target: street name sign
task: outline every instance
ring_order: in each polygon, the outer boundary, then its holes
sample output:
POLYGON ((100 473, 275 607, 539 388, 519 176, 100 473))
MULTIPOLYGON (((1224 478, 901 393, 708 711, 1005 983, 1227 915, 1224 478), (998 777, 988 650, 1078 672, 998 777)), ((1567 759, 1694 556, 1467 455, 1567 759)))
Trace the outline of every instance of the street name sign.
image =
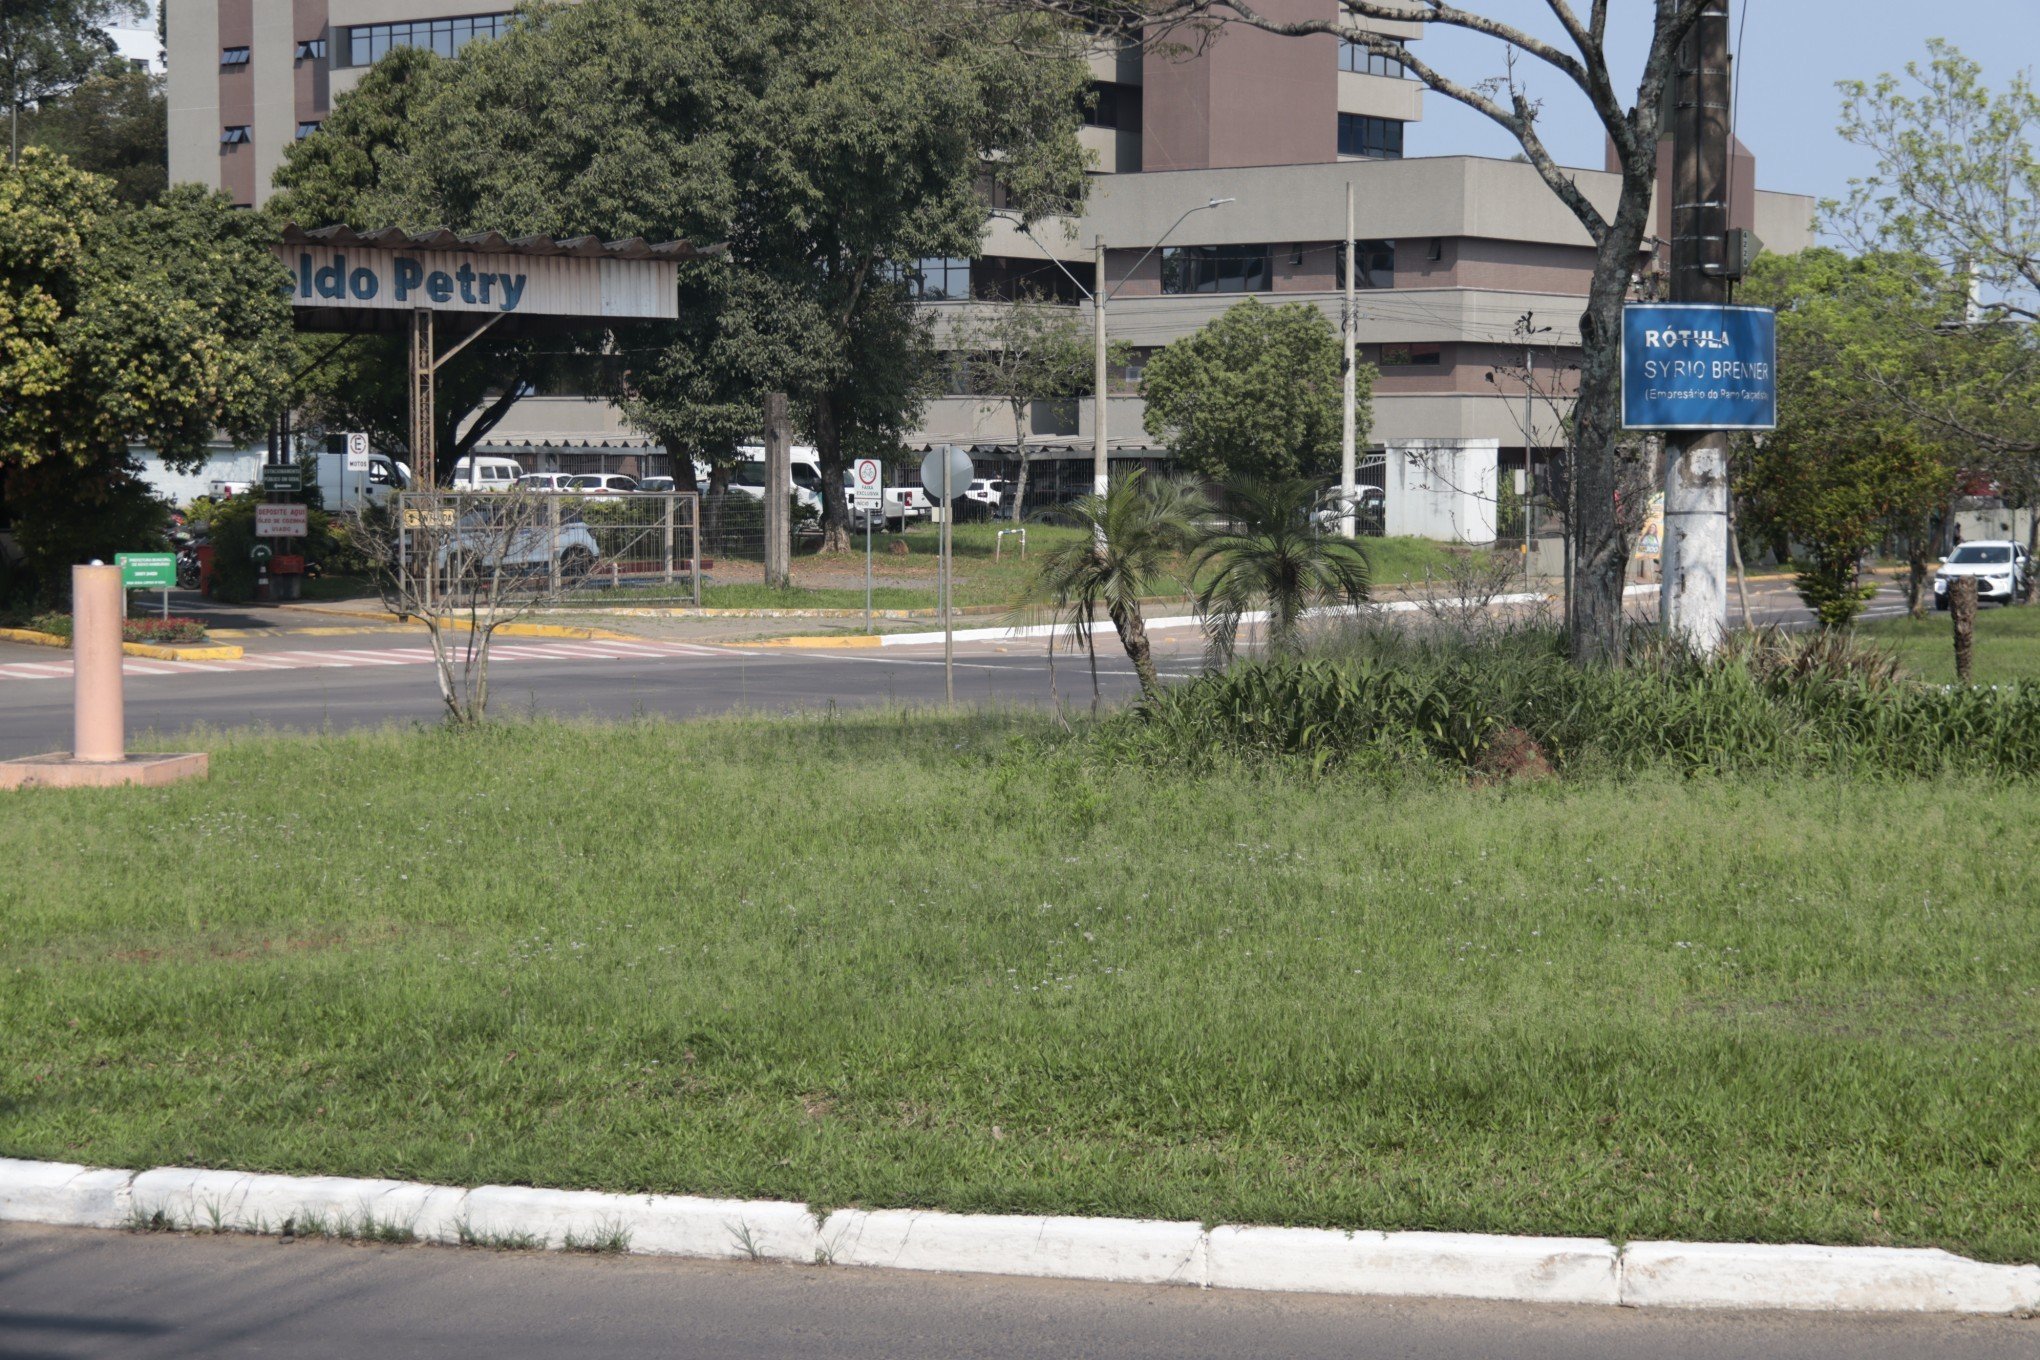
POLYGON ((304 538, 307 534, 308 522, 307 507, 301 504, 268 504, 255 506, 255 533, 259 538, 304 538))
POLYGON ((266 492, 296 492, 301 490, 301 475, 299 466, 294 463, 276 465, 263 465, 261 482, 266 492))
POLYGON ((147 553, 116 553, 116 562, 122 574, 122 584, 125 589, 168 589, 176 585, 176 554, 167 552, 147 553))
POLYGON ((1777 356, 1775 312, 1768 308, 1706 304, 1633 304, 1624 308, 1622 351, 1623 427, 1633 430, 1771 430, 1777 426, 1777 356))
POLYGON ((881 459, 859 458, 853 463, 853 503, 856 508, 867 509, 880 507, 883 499, 883 472, 881 459))

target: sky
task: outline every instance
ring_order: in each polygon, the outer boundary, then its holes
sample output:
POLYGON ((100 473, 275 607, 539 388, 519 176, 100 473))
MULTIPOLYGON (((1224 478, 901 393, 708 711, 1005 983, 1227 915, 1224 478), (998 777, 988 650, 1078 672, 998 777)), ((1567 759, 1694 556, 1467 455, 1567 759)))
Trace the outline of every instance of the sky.
MULTIPOLYGON (((1756 155, 1759 187, 1826 198, 1846 197, 1850 179, 1872 172, 1875 163, 1835 133, 1842 101, 1835 82, 1900 72, 1908 61, 1923 60, 1928 38, 1945 37, 1982 65, 1992 88, 2002 88, 2011 74, 2040 65, 2040 0, 1732 0, 1732 23, 1740 27, 1738 136, 1756 155)), ((1542 134, 1564 164, 1601 168, 1604 135, 1582 92, 1535 61, 1519 61, 1518 71, 1545 102, 1542 134)), ((1471 154, 1507 157, 1518 152, 1513 138, 1478 113, 1427 90, 1423 123, 1408 136, 1409 155, 1471 154)), ((1492 40, 1438 29, 1413 49, 1435 68, 1456 78, 1475 80, 1503 74, 1502 48, 1492 40)), ((1647 0, 1613 0, 1610 44, 1617 57, 1618 86, 1633 103, 1652 7, 1647 0)), ((1466 8, 1529 28, 1540 36, 1560 37, 1544 0, 1460 0, 1466 8)))

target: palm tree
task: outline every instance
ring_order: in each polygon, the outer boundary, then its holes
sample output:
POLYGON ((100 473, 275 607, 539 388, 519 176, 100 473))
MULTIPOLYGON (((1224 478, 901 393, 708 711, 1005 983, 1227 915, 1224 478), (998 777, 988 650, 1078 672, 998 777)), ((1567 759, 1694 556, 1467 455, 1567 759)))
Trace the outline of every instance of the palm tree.
POLYGON ((1231 660, 1242 617, 1257 603, 1266 603, 1270 651, 1279 654, 1293 651, 1299 643, 1298 623, 1307 608, 1329 604, 1359 604, 1368 598, 1371 568, 1358 543, 1326 534, 1312 520, 1319 485, 1308 478, 1226 488, 1220 502, 1225 525, 1200 537, 1191 556, 1192 579, 1200 581, 1195 606, 1205 621, 1214 666, 1231 660))
POLYGON ((1104 607, 1135 670, 1145 696, 1153 699, 1160 689, 1139 601, 1164 581, 1191 540, 1197 516, 1208 508, 1191 484, 1172 478, 1151 479, 1139 470, 1114 479, 1105 493, 1083 496, 1052 516, 1089 532, 1044 553, 1023 602, 1051 607, 1056 622, 1084 640, 1090 657, 1096 709, 1098 692, 1093 621, 1097 606, 1104 607))

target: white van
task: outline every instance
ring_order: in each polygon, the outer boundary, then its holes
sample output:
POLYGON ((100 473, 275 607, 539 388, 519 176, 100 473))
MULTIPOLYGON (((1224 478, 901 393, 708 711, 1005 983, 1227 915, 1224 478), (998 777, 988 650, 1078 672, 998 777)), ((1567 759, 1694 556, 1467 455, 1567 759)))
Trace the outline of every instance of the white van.
MULTIPOLYGON (((791 474, 797 502, 819 512, 822 505, 822 477, 818 454, 813 447, 794 445, 790 451, 791 474)), ((729 491, 743 493, 762 500, 765 493, 765 466, 763 445, 741 446, 729 476, 729 491)))
POLYGON ((524 471, 519 463, 509 457, 462 457, 455 465, 450 482, 451 488, 459 490, 506 491, 515 486, 524 471))

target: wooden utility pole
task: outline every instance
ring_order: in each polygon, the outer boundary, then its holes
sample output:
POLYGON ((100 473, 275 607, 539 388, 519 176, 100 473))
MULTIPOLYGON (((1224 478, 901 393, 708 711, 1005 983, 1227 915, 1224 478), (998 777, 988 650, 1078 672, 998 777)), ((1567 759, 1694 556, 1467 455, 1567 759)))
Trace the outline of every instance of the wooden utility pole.
POLYGON ((788 399, 784 393, 767 393, 764 401, 765 497, 764 582, 769 587, 787 590, 791 585, 791 503, 793 494, 790 462, 791 432, 788 399))
MULTIPOLYGON (((1727 260, 1731 98, 1728 0, 1713 0, 1703 11, 1681 46, 1675 82, 1672 206, 1671 301, 1725 305, 1729 299, 1727 260)), ((1728 435, 1718 431, 1682 431, 1668 435, 1661 567, 1660 616, 1665 632, 1705 654, 1717 650, 1725 634, 1728 521, 1728 435)))

